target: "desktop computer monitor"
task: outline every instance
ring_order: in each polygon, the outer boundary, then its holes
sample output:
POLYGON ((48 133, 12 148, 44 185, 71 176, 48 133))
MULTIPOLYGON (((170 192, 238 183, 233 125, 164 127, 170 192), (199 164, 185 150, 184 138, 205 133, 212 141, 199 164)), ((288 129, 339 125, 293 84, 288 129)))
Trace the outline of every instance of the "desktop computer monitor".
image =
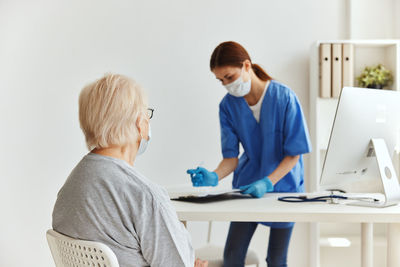
POLYGON ((342 91, 339 100, 321 175, 320 185, 322 190, 339 189, 349 193, 356 192, 384 193, 386 197, 386 202, 400 202, 400 187, 392 160, 399 148, 400 130, 400 92, 388 90, 381 90, 349 87, 345 87, 342 91))

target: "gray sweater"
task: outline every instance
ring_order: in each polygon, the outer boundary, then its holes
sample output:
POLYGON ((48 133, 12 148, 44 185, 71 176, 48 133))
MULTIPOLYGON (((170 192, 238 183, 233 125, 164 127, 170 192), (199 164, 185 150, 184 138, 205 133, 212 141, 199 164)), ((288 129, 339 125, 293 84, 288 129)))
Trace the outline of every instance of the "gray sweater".
POLYGON ((76 166, 59 192, 53 212, 53 229, 68 236, 75 238, 102 242, 111 248, 116 255, 121 267, 136 266, 194 266, 194 253, 189 234, 180 222, 165 190, 148 180, 125 161, 92 153, 88 153, 76 166))

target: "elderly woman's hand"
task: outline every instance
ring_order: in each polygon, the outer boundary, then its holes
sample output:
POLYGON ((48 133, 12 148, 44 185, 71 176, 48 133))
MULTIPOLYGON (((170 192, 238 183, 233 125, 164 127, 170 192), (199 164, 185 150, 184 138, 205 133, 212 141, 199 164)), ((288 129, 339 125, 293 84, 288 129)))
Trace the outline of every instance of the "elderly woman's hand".
POLYGON ((204 261, 199 259, 196 259, 194 266, 195 267, 208 267, 208 261, 204 261))

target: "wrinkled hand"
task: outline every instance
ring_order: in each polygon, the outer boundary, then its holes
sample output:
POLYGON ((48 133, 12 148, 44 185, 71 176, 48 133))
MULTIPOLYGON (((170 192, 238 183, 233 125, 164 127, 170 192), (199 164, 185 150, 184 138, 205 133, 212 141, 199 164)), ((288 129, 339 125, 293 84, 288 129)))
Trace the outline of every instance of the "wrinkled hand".
POLYGON ((208 261, 204 261, 199 259, 196 259, 194 266, 195 267, 208 267, 208 261))
POLYGON ((272 192, 274 190, 274 186, 271 181, 267 176, 262 179, 254 182, 248 185, 243 186, 238 189, 242 190, 241 194, 249 194, 254 197, 257 198, 261 198, 264 194, 268 192, 272 192))
POLYGON ((215 172, 211 172, 206 169, 202 167, 198 167, 195 169, 191 169, 187 170, 187 173, 190 174, 192 183, 194 187, 205 186, 217 186, 218 184, 218 176, 215 172))

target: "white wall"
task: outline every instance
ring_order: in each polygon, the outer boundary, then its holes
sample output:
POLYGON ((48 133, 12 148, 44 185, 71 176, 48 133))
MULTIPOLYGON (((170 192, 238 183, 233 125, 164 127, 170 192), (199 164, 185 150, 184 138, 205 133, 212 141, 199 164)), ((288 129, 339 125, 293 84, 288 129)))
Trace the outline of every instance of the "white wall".
POLYGON ((394 38, 396 38, 400 39, 400 1, 397 0, 393 0, 393 11, 394 15, 395 29, 394 38))
MULTIPOLYGON (((308 60, 310 44, 315 40, 343 38, 347 31, 344 17, 345 1, 316 0, 290 1, 257 0, 251 1, 228 0, 220 1, 207 0, 199 1, 176 0, 170 1, 60 1, 42 0, 32 1, 0 0, 0 165, 1 171, 0 204, 1 211, 0 266, 53 266, 45 238, 45 231, 51 227, 51 213, 57 192, 73 167, 86 152, 83 137, 78 126, 77 109, 78 94, 83 85, 109 71, 126 74, 138 80, 148 91, 151 106, 155 107, 155 115, 152 121, 153 139, 148 151, 137 162, 137 167, 152 180, 164 185, 188 181, 185 170, 203 161, 206 167, 213 168, 221 158, 219 141, 218 104, 225 91, 209 71, 208 62, 213 48, 222 41, 234 40, 243 44, 251 54, 254 62, 262 64, 273 77, 289 85, 298 94, 307 115, 308 111, 308 60)), ((298 267, 307 266, 308 256, 307 246, 308 238, 306 224, 297 224, 291 246, 289 263, 298 267)), ((188 226, 197 247, 205 241, 206 229, 205 223, 193 223, 188 226)), ((260 227, 252 245, 265 256, 267 229, 260 227)), ((227 223, 219 223, 214 239, 218 244, 224 242, 227 223)))
POLYGON ((395 21, 397 20, 400 13, 400 7, 397 0, 349 0, 350 14, 350 39, 388 39, 395 38, 398 29, 395 21))

